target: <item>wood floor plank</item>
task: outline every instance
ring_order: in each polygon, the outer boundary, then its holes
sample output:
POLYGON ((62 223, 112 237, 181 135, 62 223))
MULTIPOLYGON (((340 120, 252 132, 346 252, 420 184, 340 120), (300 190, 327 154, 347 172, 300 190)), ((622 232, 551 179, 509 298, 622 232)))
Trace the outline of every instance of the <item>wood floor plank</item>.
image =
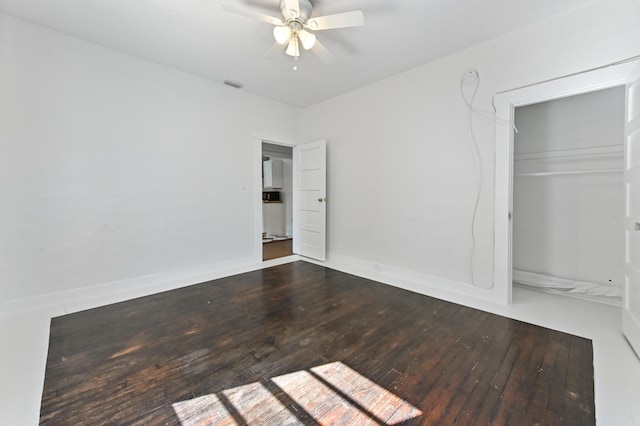
POLYGON ((593 351, 589 340, 434 299, 305 262, 295 262, 52 319, 40 421, 44 425, 137 424, 141 425, 230 424, 423 424, 595 424, 593 393, 593 351))

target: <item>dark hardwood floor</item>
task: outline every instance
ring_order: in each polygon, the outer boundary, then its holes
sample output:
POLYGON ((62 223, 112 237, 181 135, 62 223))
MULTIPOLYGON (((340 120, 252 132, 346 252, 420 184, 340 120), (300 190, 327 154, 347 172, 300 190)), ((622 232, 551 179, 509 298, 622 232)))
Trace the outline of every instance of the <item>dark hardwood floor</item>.
POLYGON ((296 262, 52 319, 40 421, 45 425, 97 425, 110 424, 167 425, 247 424, 370 424, 595 425, 592 341, 413 293, 308 263, 296 262))

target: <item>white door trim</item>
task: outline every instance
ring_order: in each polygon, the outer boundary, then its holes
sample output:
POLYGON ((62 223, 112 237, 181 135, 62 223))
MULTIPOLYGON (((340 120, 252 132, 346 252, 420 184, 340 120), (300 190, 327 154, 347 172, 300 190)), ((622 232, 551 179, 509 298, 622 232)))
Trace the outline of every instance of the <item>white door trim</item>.
MULTIPOLYGON (((512 126, 497 124, 496 131, 494 237, 494 281, 495 301, 509 305, 512 301, 512 226, 510 218, 513 202, 513 146, 514 132, 512 126)), ((513 121, 515 107, 523 106, 623 85, 627 83, 639 61, 626 63, 570 76, 498 94, 493 98, 497 116, 502 120, 513 121)))
POLYGON ((262 262, 263 255, 262 232, 262 196, 263 188, 261 171, 262 167, 262 142, 291 147, 295 147, 297 143, 293 138, 260 132, 253 132, 252 136, 254 147, 254 160, 253 164, 254 176, 254 192, 253 196, 254 202, 254 254, 253 256, 256 262, 262 262))
POLYGON ((640 288, 640 262, 635 251, 640 238, 640 207, 636 199, 637 195, 640 190, 640 163, 638 159, 638 137, 640 133, 640 67, 637 67, 632 81, 626 86, 625 149, 625 183, 626 187, 625 232, 626 248, 624 292, 622 315, 622 331, 638 356, 640 356, 640 302, 638 295, 640 288))

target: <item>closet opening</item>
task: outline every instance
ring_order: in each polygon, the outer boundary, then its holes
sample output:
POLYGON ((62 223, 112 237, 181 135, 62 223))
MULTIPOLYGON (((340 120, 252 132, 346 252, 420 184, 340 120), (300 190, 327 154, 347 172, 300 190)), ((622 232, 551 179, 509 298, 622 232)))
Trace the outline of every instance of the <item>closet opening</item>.
POLYGON ((514 113, 515 133, 513 137, 512 285, 621 306, 625 272, 625 207, 624 162, 625 96, 624 85, 582 94, 516 107, 514 113))

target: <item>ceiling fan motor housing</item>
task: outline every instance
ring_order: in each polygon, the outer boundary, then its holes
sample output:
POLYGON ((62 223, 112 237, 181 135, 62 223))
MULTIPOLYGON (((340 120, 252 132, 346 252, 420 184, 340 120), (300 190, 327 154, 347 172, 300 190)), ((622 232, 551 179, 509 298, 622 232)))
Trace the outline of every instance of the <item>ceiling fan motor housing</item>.
POLYGON ((281 11, 284 17, 287 21, 291 20, 295 20, 300 21, 304 23, 308 20, 311 15, 312 11, 312 6, 310 0, 299 0, 299 15, 297 15, 295 10, 288 9, 285 0, 282 0, 280 4, 281 11))

